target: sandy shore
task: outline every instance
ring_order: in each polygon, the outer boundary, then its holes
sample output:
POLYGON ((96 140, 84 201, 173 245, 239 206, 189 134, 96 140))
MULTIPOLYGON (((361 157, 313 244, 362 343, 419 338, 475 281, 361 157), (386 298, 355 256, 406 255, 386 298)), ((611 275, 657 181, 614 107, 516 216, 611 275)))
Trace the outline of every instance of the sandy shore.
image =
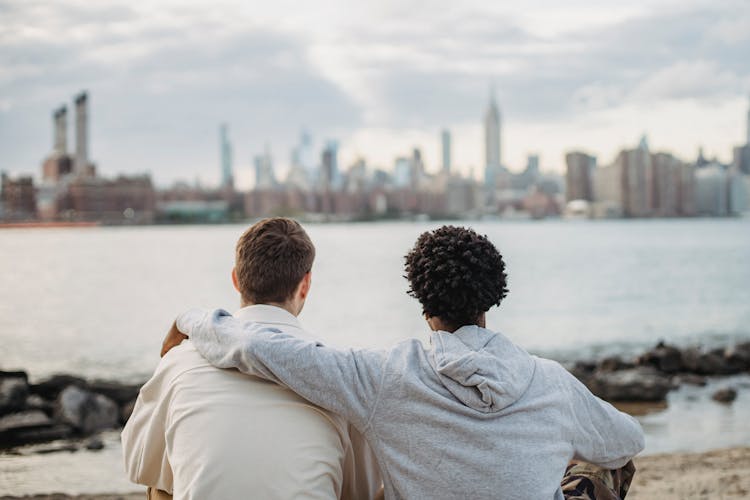
MULTIPOLYGON (((667 454, 647 456, 636 459, 637 473, 627 500, 691 500, 719 498, 723 499, 746 498, 750 496, 750 448, 732 448, 701 453, 667 454)), ((68 496, 55 494, 18 497, 1 496, 0 500, 144 500, 145 494, 125 494, 68 496)))
POLYGON ((653 455, 636 459, 637 472, 627 499, 638 500, 653 499, 664 500, 723 499, 746 498, 750 496, 750 448, 733 448, 702 453, 653 455))

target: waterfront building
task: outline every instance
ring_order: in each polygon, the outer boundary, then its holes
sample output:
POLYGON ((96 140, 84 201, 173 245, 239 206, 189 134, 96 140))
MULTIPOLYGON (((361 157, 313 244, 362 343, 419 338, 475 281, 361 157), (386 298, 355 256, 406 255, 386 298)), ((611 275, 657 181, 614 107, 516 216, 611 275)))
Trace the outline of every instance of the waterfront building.
POLYGON ((328 140, 321 156, 321 165, 319 179, 319 184, 322 189, 338 189, 341 184, 341 177, 338 165, 338 142, 334 140, 328 140))
POLYGON ((221 188, 230 190, 234 189, 234 181, 232 161, 232 147, 228 135, 228 124, 221 124, 219 136, 220 142, 221 179, 221 188))
POLYGON ((732 164, 734 169, 738 172, 740 172, 746 175, 750 175, 750 144, 746 144, 741 146, 737 146, 733 148, 733 160, 732 164))
POLYGON ((594 170, 596 167, 596 157, 578 151, 574 151, 566 154, 565 158, 566 162, 566 175, 565 179, 566 193, 566 201, 580 200, 593 201, 593 192, 592 179, 594 170))
POLYGON ((263 154, 255 156, 254 160, 255 178, 255 190, 268 190, 277 188, 277 183, 274 172, 272 158, 269 145, 266 145, 263 154))
POLYGON ((394 165, 394 171, 393 180, 396 188, 411 188, 413 175, 412 172, 413 164, 410 158, 406 157, 396 157, 394 165))
POLYGON ((36 192, 32 176, 20 176, 15 179, 10 178, 4 171, 0 176, 0 220, 13 221, 18 221, 31 220, 35 219, 37 214, 36 201, 36 192))
POLYGON ((449 130, 445 129, 441 131, 442 166, 442 172, 449 175, 451 170, 451 135, 449 130))
POLYGON ((728 174, 725 168, 717 163, 710 163, 697 170, 696 175, 696 211, 698 215, 709 216, 724 216, 728 214, 729 202, 729 194, 728 190, 729 184, 728 174))
POLYGON ((652 196, 653 206, 653 215, 660 217, 671 217, 679 215, 680 211, 679 202, 679 193, 681 162, 671 154, 667 153, 656 153, 650 156, 653 170, 652 196))

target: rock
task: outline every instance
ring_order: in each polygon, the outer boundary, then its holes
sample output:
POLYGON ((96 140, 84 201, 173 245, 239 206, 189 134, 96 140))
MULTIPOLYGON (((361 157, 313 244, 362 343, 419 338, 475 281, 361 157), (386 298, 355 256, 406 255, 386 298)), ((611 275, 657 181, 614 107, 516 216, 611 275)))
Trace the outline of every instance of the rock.
POLYGON ((0 446, 10 446, 35 442, 64 438, 70 436, 71 432, 71 428, 66 425, 59 425, 51 419, 43 412, 39 410, 31 410, 5 416, 0 419, 0 446))
POLYGON ((28 376, 26 372, 22 371, 6 371, 0 370, 0 379, 9 378, 21 378, 28 383, 28 376))
POLYGON ((45 414, 38 410, 32 410, 12 414, 0 418, 0 434, 19 429, 53 425, 53 421, 45 414))
POLYGON ((596 395, 608 401, 661 401, 665 400, 666 395, 672 387, 670 380, 654 368, 646 367, 638 367, 611 372, 596 372, 589 381, 588 387, 596 395))
POLYGON ((0 415, 22 410, 24 409, 25 403, 29 388, 26 379, 19 377, 0 378, 0 415))
MULTIPOLYGON (((72 453, 78 451, 78 447, 73 443, 66 443, 56 446, 47 447, 35 450, 34 453, 39 454, 48 454, 52 453, 63 452, 63 451, 72 453)), ((61 497, 62 499, 67 497, 61 497)))
POLYGON ((62 390, 71 385, 81 388, 86 388, 88 384, 85 379, 65 374, 56 374, 38 384, 32 384, 30 387, 30 391, 34 394, 36 394, 47 400, 55 400, 59 395, 62 390))
POLYGON ((133 411, 137 399, 133 399, 133 400, 120 407, 120 424, 125 425, 127 421, 130 417, 133 411))
POLYGON ((600 372, 609 372, 626 369, 633 368, 634 365, 632 363, 623 361, 619 356, 611 356, 601 360, 598 364, 596 370, 600 372))
POLYGON ((746 371, 750 371, 750 342, 746 343, 738 344, 724 350, 723 357, 724 355, 725 362, 732 370, 736 370, 736 373, 746 371))
POLYGON ((128 403, 136 398, 142 384, 123 384, 111 381, 103 381, 100 380, 89 383, 88 389, 93 392, 105 395, 106 396, 121 405, 128 403))
POLYGON ((582 361, 577 361, 568 371, 580 381, 585 384, 587 384, 594 371, 597 366, 593 363, 582 361))
POLYGON ((730 403, 736 399, 737 395, 737 391, 732 388, 725 388, 717 390, 712 396, 712 399, 718 402, 725 403, 730 403))
POLYGON ((64 424, 55 424, 49 427, 44 427, 20 430, 14 433, 15 444, 24 444, 38 442, 42 442, 68 438, 72 436, 74 431, 70 425, 64 424))
POLYGON ((60 393, 57 402, 57 415, 60 421, 69 424, 82 434, 87 435, 100 430, 116 427, 119 421, 119 408, 115 402, 105 396, 82 389, 72 384, 60 393))
POLYGON ((724 366, 725 365, 723 356, 715 352, 705 352, 700 349, 695 347, 691 347, 683 351, 682 355, 683 363, 683 367, 687 372, 705 375, 715 375, 724 374, 725 369, 724 366))
POLYGON ((85 443, 85 448, 89 450, 96 451, 100 450, 104 448, 104 444, 102 440, 98 437, 94 437, 90 439, 85 443))
POLYGON ((665 373, 675 373, 681 371, 683 367, 682 353, 678 348, 659 342, 654 348, 641 355, 637 360, 637 364, 645 366, 652 366, 665 373))
POLYGON ((672 378, 673 385, 678 386, 684 384, 700 386, 702 387, 707 385, 706 377, 700 375, 687 373, 676 375, 672 378))

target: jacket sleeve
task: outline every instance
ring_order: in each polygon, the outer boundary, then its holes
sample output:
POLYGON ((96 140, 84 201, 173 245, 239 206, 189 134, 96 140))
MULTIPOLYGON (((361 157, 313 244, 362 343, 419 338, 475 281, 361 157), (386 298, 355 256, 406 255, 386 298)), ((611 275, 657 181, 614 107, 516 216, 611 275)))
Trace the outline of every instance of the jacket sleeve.
POLYGON ((124 461, 127 475, 132 482, 155 488, 171 493, 173 489, 173 479, 172 470, 168 460, 166 441, 167 410, 169 401, 166 393, 168 389, 167 372, 164 367, 165 358, 161 362, 154 375, 140 390, 133 411, 122 432, 121 438, 124 461))
POLYGON ((572 395, 571 400, 573 419, 576 424, 573 441, 575 457, 608 469, 616 469, 621 467, 644 449, 645 439, 641 426, 635 418, 618 410, 608 403, 595 396, 579 381, 566 371, 565 375, 569 377, 572 395))
POLYGON ((236 368, 245 373, 265 378, 284 385, 311 402, 342 416, 363 431, 369 425, 370 417, 377 403, 382 384, 386 355, 384 351, 346 349, 342 350, 327 347, 320 343, 306 340, 284 333, 277 328, 250 322, 241 322, 225 311, 204 312, 195 310, 182 314, 177 321, 177 327, 184 333, 188 334, 196 348, 210 363, 220 368, 236 368))

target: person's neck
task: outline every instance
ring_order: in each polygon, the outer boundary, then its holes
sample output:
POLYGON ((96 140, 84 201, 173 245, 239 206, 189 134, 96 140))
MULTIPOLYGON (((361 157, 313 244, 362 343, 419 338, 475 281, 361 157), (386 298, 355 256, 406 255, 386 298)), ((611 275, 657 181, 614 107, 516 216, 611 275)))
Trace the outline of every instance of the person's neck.
POLYGON ((269 302, 261 303, 257 303, 249 302, 242 300, 241 303, 242 308, 255 305, 266 305, 271 306, 278 307, 287 311, 296 317, 298 313, 292 305, 292 304, 287 302, 285 303, 269 302))

